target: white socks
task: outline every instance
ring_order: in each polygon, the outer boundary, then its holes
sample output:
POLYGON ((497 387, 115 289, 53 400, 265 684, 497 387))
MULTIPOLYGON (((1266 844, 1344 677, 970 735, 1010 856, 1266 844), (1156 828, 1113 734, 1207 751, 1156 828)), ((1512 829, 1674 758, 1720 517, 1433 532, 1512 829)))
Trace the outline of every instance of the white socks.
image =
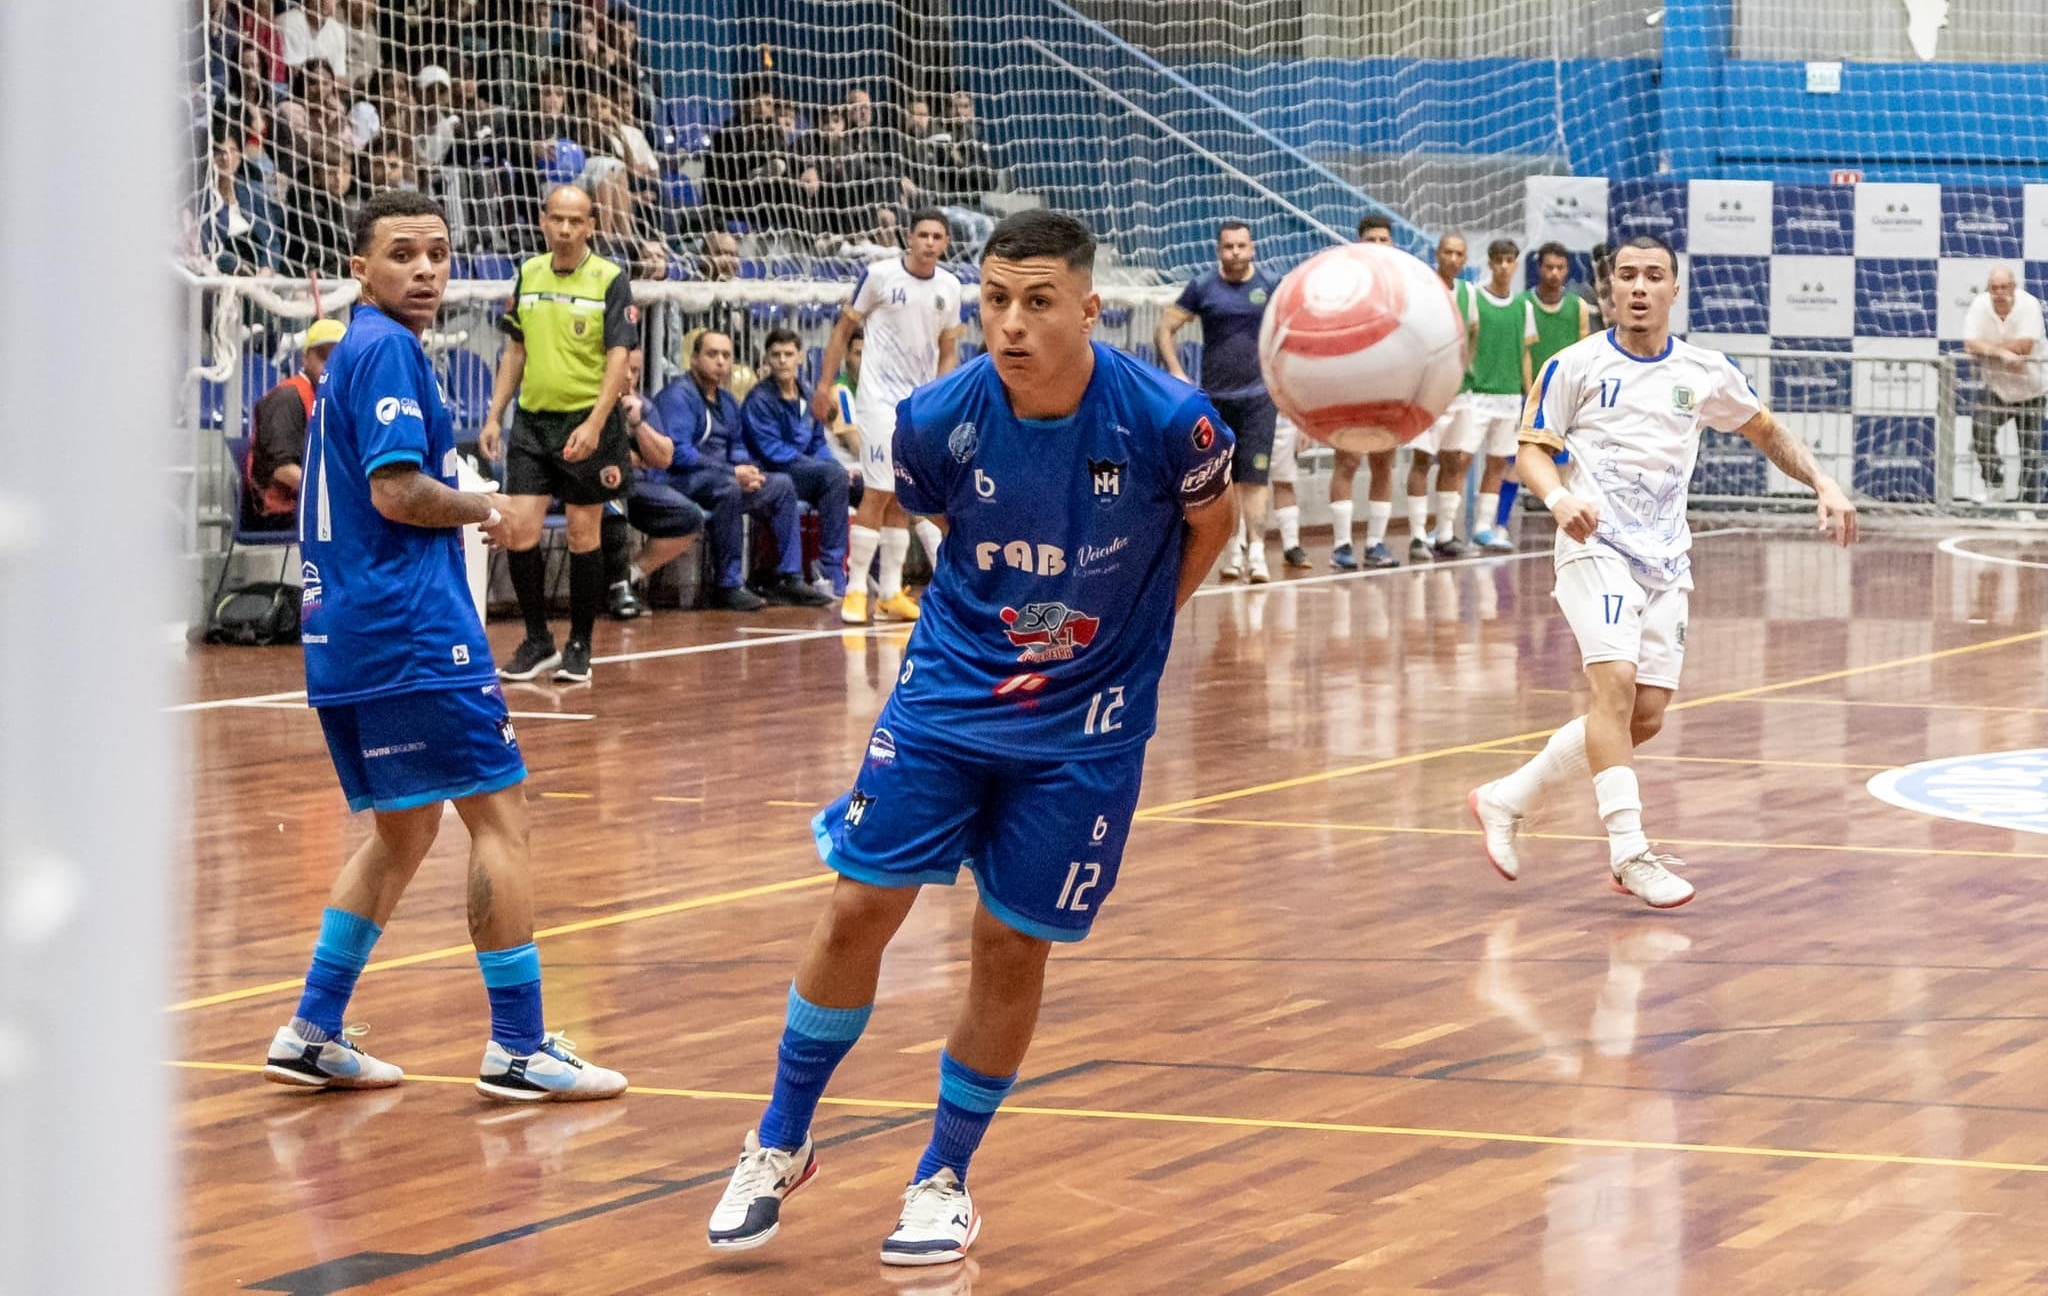
POLYGON ((1627 766, 1613 766, 1593 774, 1593 782, 1600 814, 1609 834, 1611 866, 1615 866, 1648 849, 1648 842, 1641 826, 1641 805, 1638 781, 1634 770, 1627 766))
POLYGON ((936 570, 939 550, 944 534, 936 524, 928 518, 919 518, 915 523, 916 534, 935 572, 936 570))
POLYGON ((1275 508, 1274 513, 1284 551, 1300 547, 1300 509, 1298 504, 1275 508))
POLYGON ((1457 523, 1462 501, 1462 495, 1456 491, 1439 491, 1436 497, 1438 524, 1435 538, 1440 541, 1449 541, 1457 536, 1457 523))
POLYGON ((1498 492, 1493 494, 1481 494, 1476 497, 1477 513, 1472 522, 1474 533, 1494 530, 1498 526, 1499 500, 1498 492))
POLYGON ((1333 528, 1333 547, 1350 546, 1353 542, 1354 501, 1350 500, 1331 501, 1330 506, 1333 528))
POLYGON ((1429 497, 1426 493, 1421 495, 1410 495, 1407 499, 1407 509, 1411 542, 1419 540, 1427 544, 1430 538, 1428 529, 1429 497))
POLYGON ((1542 751, 1493 785, 1492 799, 1516 814, 1527 814, 1537 803, 1545 789, 1562 782, 1585 777, 1589 772, 1585 741, 1585 719, 1579 716, 1552 734, 1542 751))
POLYGON ((848 588, 865 594, 870 570, 881 540, 881 532, 877 529, 855 524, 850 527, 849 538, 849 555, 848 588))
MULTIPOLYGON (((1383 543, 1387 532, 1392 513, 1392 501, 1369 500, 1366 505, 1367 527, 1366 543, 1368 547, 1383 543)), ((1343 533, 1348 541, 1350 531, 1347 512, 1346 526, 1343 533)), ((1332 505, 1333 511, 1338 506, 1332 505)))
POLYGON ((903 569, 910 545, 910 534, 907 528, 887 527, 880 530, 881 566, 879 576, 879 597, 885 601, 901 594, 903 569))

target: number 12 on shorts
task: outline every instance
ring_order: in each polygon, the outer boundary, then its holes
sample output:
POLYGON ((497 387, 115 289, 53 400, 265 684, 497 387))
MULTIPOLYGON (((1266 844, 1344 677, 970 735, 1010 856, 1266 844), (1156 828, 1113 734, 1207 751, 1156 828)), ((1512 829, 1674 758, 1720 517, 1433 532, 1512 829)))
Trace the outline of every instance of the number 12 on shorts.
POLYGON ((1077 913, 1089 911, 1090 907, 1085 898, 1099 883, 1101 871, 1098 862, 1070 862, 1070 867, 1055 908, 1077 913))
POLYGON ((1602 594, 1603 614, 1605 623, 1611 625, 1619 625, 1625 606, 1625 596, 1621 594, 1602 594))

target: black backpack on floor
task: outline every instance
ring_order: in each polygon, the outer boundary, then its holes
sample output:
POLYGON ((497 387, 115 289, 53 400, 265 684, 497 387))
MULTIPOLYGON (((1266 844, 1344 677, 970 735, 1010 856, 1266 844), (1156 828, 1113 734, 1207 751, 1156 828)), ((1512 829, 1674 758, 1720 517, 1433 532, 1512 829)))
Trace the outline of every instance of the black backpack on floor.
POLYGON ((300 587, 278 582, 257 582, 230 590, 222 596, 211 611, 205 638, 210 643, 250 646, 263 646, 298 643, 300 636, 300 587))

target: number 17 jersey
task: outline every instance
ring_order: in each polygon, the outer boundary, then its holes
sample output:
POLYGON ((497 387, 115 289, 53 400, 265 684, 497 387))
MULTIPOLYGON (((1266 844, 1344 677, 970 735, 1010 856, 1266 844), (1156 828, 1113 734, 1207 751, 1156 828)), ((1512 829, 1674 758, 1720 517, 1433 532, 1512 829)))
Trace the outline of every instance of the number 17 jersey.
POLYGON ((910 512, 945 515, 950 527, 884 723, 961 751, 1066 761, 1140 746, 1155 729, 1158 686, 1171 642, 1184 537, 1183 509, 1209 502, 1228 488, 1233 435, 1198 389, 1097 342, 1092 377, 1076 413, 1056 422, 1018 419, 991 360, 983 355, 900 404, 893 452, 898 498, 910 512))

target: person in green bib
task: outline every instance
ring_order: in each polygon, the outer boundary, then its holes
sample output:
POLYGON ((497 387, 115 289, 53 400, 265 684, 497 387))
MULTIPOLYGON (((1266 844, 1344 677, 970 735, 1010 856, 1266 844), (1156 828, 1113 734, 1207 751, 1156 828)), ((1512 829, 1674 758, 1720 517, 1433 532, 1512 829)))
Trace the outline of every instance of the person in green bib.
POLYGON ((1515 545, 1498 522, 1500 490, 1517 453, 1517 434, 1525 388, 1523 357, 1528 310, 1524 295, 1515 289, 1514 280, 1521 253, 1515 241, 1503 238, 1492 241, 1488 248, 1488 281, 1474 291, 1472 299, 1475 324, 1465 417, 1474 425, 1465 438, 1475 455, 1484 456, 1475 514, 1471 521, 1472 542, 1484 553, 1514 552, 1515 545))
POLYGON ((1593 331, 1593 307, 1584 297, 1566 287, 1570 264, 1568 250, 1559 242, 1547 242, 1537 250, 1537 285, 1526 293, 1526 314, 1522 368, 1523 391, 1533 389, 1534 379, 1551 357, 1593 331))
POLYGON ((606 598, 605 565, 601 542, 604 506, 627 493, 631 479, 631 438, 618 405, 629 386, 630 358, 640 345, 638 315, 623 268, 590 250, 593 204, 589 194, 572 184, 551 190, 543 207, 543 231, 549 250, 520 265, 512 301, 499 325, 508 336, 499 364, 491 406, 478 442, 483 455, 495 462, 503 451, 506 494, 515 508, 508 520, 508 569, 526 626, 526 638, 499 673, 508 680, 530 680, 553 668, 555 682, 587 682, 590 678, 591 635, 606 598), (567 519, 571 617, 569 640, 558 654, 548 623, 544 556, 538 545, 550 497, 561 499, 567 519), (519 406, 509 443, 502 433, 502 421, 516 394, 519 406))

